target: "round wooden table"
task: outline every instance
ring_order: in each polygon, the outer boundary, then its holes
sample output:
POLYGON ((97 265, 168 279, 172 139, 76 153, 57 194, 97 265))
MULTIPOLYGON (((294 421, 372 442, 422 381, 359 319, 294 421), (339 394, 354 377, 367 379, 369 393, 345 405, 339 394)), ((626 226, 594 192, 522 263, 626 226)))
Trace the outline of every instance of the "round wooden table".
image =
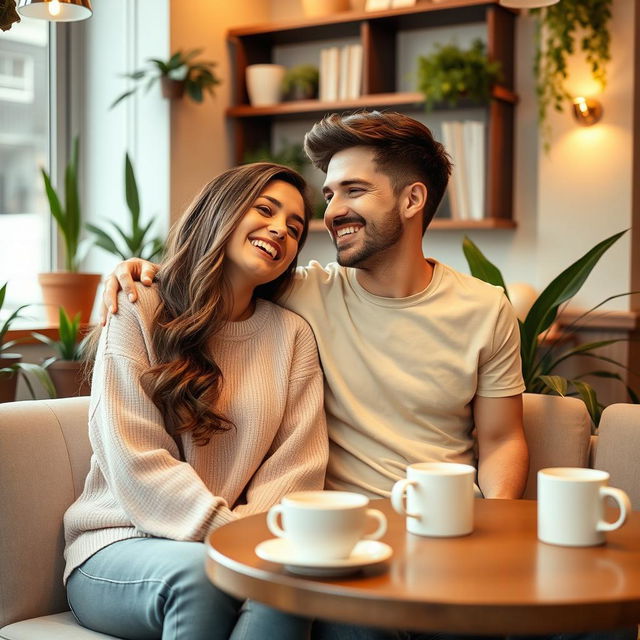
POLYGON ((290 574, 280 565, 258 559, 253 550, 258 543, 273 537, 266 527, 264 514, 249 517, 219 528, 208 537, 207 573, 215 585, 238 598, 250 598, 288 612, 318 618, 386 628, 496 634, 543 633, 605 629, 630 626, 640 621, 640 512, 634 512, 623 528, 609 534, 606 546, 573 549, 548 545, 536 539, 536 502, 521 500, 475 500, 475 531, 469 536, 444 539, 428 538, 406 533, 404 519, 393 511, 388 500, 375 501, 372 505, 386 513, 390 527, 382 540, 395 550, 389 561, 342 578, 308 578, 290 574))

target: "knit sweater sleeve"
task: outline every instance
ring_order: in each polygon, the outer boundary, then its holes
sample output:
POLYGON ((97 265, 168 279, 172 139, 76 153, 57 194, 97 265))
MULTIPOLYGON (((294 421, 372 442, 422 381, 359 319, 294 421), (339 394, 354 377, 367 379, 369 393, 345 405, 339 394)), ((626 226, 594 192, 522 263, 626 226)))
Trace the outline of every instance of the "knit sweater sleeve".
POLYGON ((315 338, 306 322, 300 321, 289 379, 287 402, 281 425, 264 461, 249 483, 246 492, 246 503, 236 506, 234 514, 244 516, 267 510, 283 496, 294 491, 323 489, 328 456, 328 436, 323 404, 323 376, 319 363, 315 338))
POLYGON ((212 494, 191 465, 180 461, 177 447, 172 437, 166 432, 161 414, 140 384, 141 376, 150 364, 148 335, 138 313, 144 317, 145 311, 124 303, 116 316, 111 316, 102 337, 96 360, 92 393, 93 407, 89 428, 91 441, 96 459, 114 497, 134 526, 147 535, 178 540, 202 540, 209 529, 235 519, 225 500, 212 494))

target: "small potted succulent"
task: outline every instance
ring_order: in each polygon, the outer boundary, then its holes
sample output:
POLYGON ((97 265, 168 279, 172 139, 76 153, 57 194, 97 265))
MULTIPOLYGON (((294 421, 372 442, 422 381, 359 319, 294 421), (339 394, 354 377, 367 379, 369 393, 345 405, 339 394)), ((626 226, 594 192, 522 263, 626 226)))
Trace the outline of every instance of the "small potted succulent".
POLYGON ((143 82, 147 91, 158 81, 161 85, 163 96, 168 99, 180 99, 185 93, 194 101, 199 103, 203 101, 205 91, 214 96, 214 87, 222 82, 214 72, 215 62, 194 60, 202 53, 202 49, 195 49, 185 52, 181 50, 177 51, 166 61, 155 58, 148 59, 148 67, 124 75, 137 83, 134 87, 124 92, 112 103, 110 108, 114 107, 122 101, 136 92, 143 82))
POLYGON ((286 71, 283 81, 283 92, 287 100, 306 100, 316 98, 318 94, 319 78, 319 72, 317 67, 305 64, 296 66, 291 68, 286 71))
POLYGON ((34 332, 32 336, 53 349, 57 354, 44 361, 43 367, 49 374, 55 388, 56 397, 68 397, 90 395, 90 385, 84 374, 83 351, 84 343, 81 338, 80 325, 80 314, 76 314, 71 320, 64 309, 59 308, 59 340, 56 341, 42 334, 34 332))
POLYGON ((425 95, 425 108, 429 111, 438 103, 445 102, 454 107, 461 98, 485 104, 490 99, 492 85, 501 80, 501 66, 499 62, 489 60, 484 42, 477 38, 469 49, 461 49, 456 44, 436 45, 436 51, 429 55, 418 57, 418 90, 425 95))

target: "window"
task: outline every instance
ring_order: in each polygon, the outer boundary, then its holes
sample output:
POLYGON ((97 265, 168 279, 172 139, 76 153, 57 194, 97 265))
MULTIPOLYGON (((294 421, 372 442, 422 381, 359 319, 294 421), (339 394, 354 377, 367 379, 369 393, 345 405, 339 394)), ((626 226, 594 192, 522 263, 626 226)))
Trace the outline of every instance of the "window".
MULTIPOLYGON (((11 308, 21 304, 39 303, 41 296, 36 273, 50 269, 50 217, 39 168, 49 166, 50 135, 50 63, 49 22, 24 18, 0 37, 0 283, 8 281, 6 305, 11 308)), ((36 317, 44 316, 35 305, 29 309, 29 315, 36 317)))

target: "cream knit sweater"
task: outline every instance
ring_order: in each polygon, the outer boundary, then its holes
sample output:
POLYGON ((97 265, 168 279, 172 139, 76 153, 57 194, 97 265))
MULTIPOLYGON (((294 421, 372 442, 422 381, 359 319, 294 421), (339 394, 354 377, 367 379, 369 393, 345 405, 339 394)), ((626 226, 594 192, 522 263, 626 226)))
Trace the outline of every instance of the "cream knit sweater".
POLYGON ((178 540, 202 541, 210 530, 243 516, 264 511, 290 491, 323 488, 328 452, 326 425, 323 410, 323 382, 313 334, 301 317, 265 301, 258 301, 254 314, 246 321, 228 324, 210 346, 225 378, 218 408, 235 424, 235 429, 213 436, 206 447, 193 446, 189 436, 183 437, 186 462, 181 462, 175 442, 164 429, 162 416, 139 384, 141 374, 155 362, 151 347, 151 321, 159 298, 155 289, 138 286, 139 302, 132 306, 121 294, 118 315, 111 315, 101 337, 94 370, 89 417, 89 432, 93 454, 83 493, 65 514, 66 558, 65 582, 71 571, 100 549, 116 541, 136 537, 159 537, 178 540))

